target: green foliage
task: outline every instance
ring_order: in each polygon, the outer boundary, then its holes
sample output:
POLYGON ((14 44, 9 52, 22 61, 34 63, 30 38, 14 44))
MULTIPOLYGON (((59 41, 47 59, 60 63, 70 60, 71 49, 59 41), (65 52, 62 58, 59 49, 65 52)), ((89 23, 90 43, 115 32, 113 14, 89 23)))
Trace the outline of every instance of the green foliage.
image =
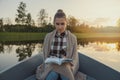
POLYGON ((75 31, 75 27, 79 24, 79 22, 76 18, 72 16, 68 16, 67 20, 68 24, 68 29, 73 32, 75 31))
POLYGON ((0 27, 4 26, 3 25, 3 19, 1 17, 0 22, 0 27))
POLYGON ((3 23, 3 19, 1 17, 0 22, 0 31, 5 31, 3 23))
POLYGON ((26 23, 26 4, 22 2, 20 2, 20 3, 17 10, 18 14, 16 14, 15 22, 18 24, 22 24, 22 25, 26 23))
MULTIPOLYGON (((30 25, 5 25, 3 26, 5 30, 5 32, 50 32, 54 30, 55 28, 54 29, 53 25, 49 24, 47 25, 46 25, 43 27, 38 27, 30 25)), ((1 30, 0 28, 0 32, 3 32, 2 28, 1 30)))
POLYGON ((32 25, 32 18, 30 13, 27 14, 26 23, 28 25, 32 25))

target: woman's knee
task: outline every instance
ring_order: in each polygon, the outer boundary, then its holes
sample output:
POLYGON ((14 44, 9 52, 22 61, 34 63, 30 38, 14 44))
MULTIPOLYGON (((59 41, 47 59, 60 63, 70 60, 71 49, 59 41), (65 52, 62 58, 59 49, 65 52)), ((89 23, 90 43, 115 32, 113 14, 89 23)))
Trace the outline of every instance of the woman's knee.
POLYGON ((54 72, 55 71, 51 71, 46 78, 46 80, 57 80, 58 78, 58 73, 54 72))
POLYGON ((64 80, 70 80, 68 78, 62 75, 60 75, 61 79, 64 80))

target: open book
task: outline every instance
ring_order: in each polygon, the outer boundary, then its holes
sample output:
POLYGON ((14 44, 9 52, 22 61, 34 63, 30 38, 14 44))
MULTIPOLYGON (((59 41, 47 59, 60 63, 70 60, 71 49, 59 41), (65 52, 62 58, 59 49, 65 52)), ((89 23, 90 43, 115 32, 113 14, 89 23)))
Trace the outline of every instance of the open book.
POLYGON ((45 62, 46 63, 54 63, 60 65, 63 63, 68 62, 72 62, 72 59, 66 58, 62 58, 54 57, 50 57, 46 59, 45 62))

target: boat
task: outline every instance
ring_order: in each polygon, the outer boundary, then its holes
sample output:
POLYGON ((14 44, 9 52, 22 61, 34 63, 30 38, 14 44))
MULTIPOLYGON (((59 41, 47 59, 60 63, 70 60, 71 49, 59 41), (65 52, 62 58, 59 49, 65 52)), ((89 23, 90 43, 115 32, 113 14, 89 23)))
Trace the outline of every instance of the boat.
MULTIPOLYGON (((87 75, 88 75, 93 78, 97 80, 120 80, 120 72, 117 71, 97 61, 79 52, 78 51, 79 55, 79 71, 87 75)), ((37 66, 40 66, 38 65, 42 64, 43 60, 43 58, 41 54, 38 54, 34 56, 12 67, 0 73, 0 80, 36 80, 35 78, 35 74, 37 66)))

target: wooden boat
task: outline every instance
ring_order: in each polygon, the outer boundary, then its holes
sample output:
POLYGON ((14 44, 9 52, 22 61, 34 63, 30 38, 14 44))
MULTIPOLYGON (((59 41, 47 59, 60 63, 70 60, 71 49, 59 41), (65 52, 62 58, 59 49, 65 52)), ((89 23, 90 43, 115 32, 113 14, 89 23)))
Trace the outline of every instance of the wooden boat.
MULTIPOLYGON (((89 58, 89 57, 84 55, 80 53, 79 54, 79 60, 80 66, 79 71, 81 71, 81 72, 94 78, 97 80, 120 80, 120 72, 116 71, 109 67, 93 59, 89 58)), ((43 59, 41 55, 39 54, 35 56, 34 56, 29 59, 22 62, 4 71, 0 73, 0 80, 37 80, 32 78, 35 78, 35 74, 34 76, 37 66, 39 66, 43 61, 43 59)))

